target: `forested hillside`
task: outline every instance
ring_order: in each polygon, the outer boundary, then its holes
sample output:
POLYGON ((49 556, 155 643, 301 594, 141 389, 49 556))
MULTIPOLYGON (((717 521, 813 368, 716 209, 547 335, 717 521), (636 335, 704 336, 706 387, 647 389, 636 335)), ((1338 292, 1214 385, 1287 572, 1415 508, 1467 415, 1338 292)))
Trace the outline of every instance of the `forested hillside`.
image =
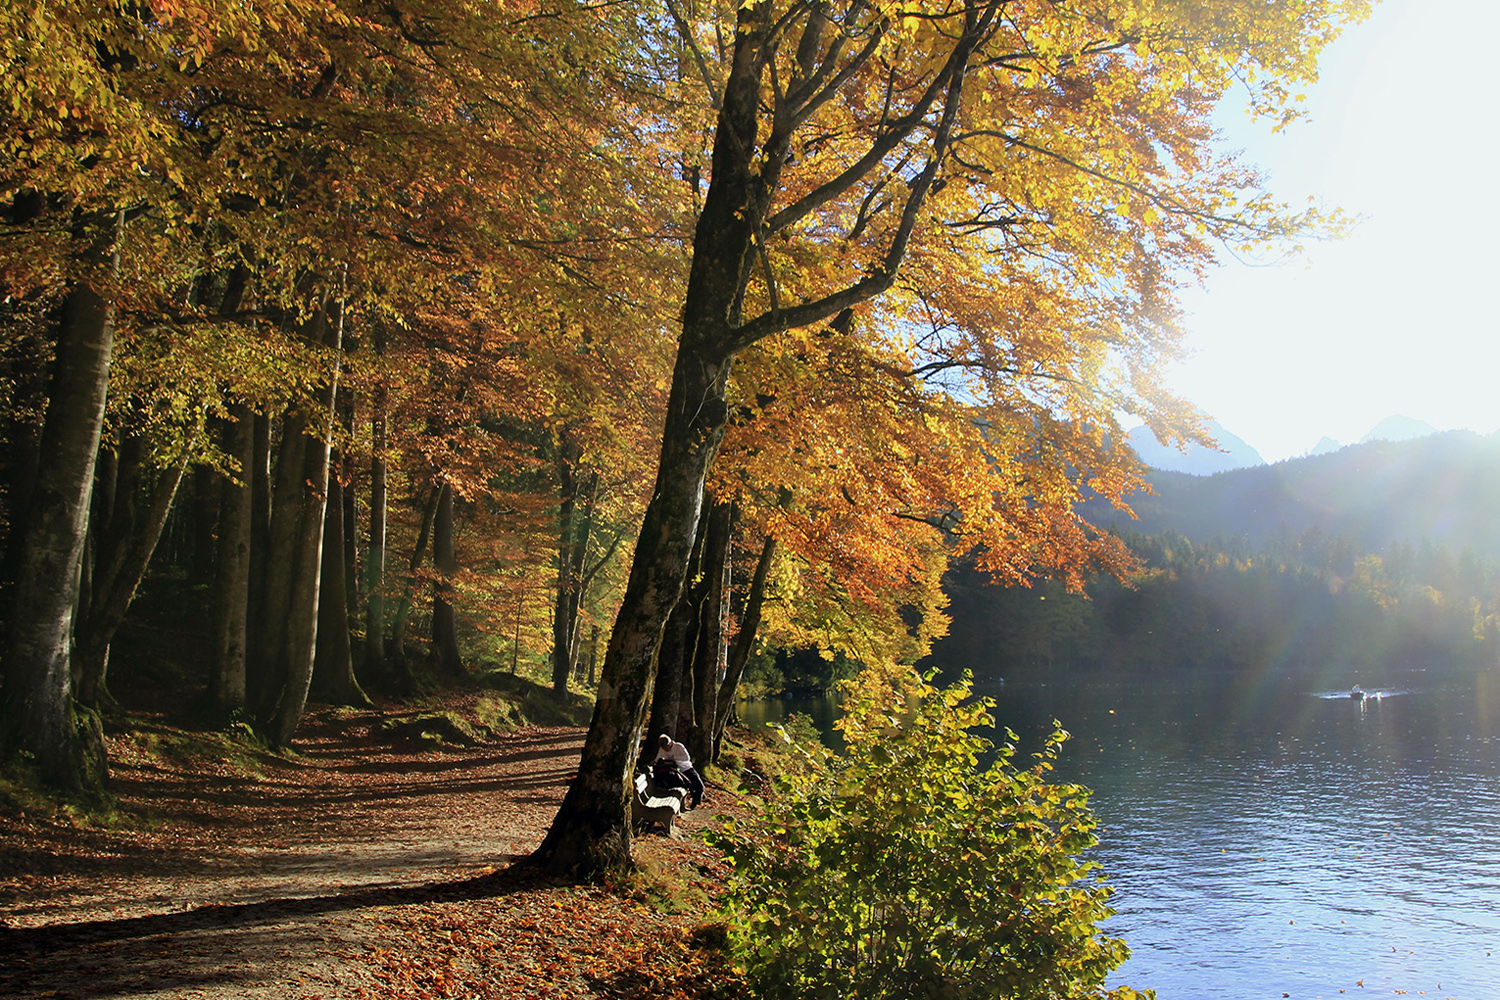
POLYGON ((957 570, 944 583, 952 599, 952 634, 937 644, 932 659, 950 669, 969 664, 981 675, 1042 676, 1053 671, 1280 671, 1339 686, 1358 678, 1497 663, 1500 651, 1500 533, 1491 512, 1500 508, 1500 437, 1455 433, 1405 442, 1371 442, 1326 455, 1202 478, 1153 471, 1156 496, 1131 501, 1141 520, 1125 524, 1104 505, 1090 505, 1090 516, 1117 529, 1144 564, 1126 583, 1102 578, 1088 585, 1086 598, 1051 585, 991 590, 975 573, 957 570))
POLYGON ((1500 507, 1500 435, 1479 436, 1464 430, 1404 441, 1375 441, 1346 447, 1332 453, 1200 477, 1154 469, 1148 476, 1155 495, 1133 495, 1129 501, 1136 520, 1097 500, 1086 505, 1086 517, 1102 527, 1151 535, 1170 530, 1202 544, 1219 538, 1236 539, 1254 546, 1280 545, 1312 534, 1345 539, 1365 552, 1380 552, 1400 542, 1442 544, 1456 552, 1468 548, 1477 556, 1500 557, 1500 520, 1491 514, 1500 507))

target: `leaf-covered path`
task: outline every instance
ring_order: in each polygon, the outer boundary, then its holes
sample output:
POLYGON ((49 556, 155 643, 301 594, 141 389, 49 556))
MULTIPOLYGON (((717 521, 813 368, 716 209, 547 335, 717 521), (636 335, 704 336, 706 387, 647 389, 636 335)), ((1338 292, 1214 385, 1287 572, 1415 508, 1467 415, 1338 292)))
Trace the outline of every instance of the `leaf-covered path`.
MULTIPOLYGON (((682 956, 692 912, 669 916, 639 893, 549 884, 526 870, 506 867, 539 844, 575 769, 583 732, 578 729, 527 727, 466 746, 390 741, 375 714, 325 710, 309 715, 292 761, 267 755, 234 767, 206 766, 202 757, 143 752, 150 727, 111 738, 114 786, 125 810, 155 818, 150 830, 85 830, 62 823, 0 817, 0 997, 291 997, 604 997, 667 995, 692 983, 655 981, 682 956)), ((718 861, 698 841, 638 840, 644 865, 657 871, 715 878, 718 861)), ((683 818, 688 829, 710 820, 705 812, 683 818)))

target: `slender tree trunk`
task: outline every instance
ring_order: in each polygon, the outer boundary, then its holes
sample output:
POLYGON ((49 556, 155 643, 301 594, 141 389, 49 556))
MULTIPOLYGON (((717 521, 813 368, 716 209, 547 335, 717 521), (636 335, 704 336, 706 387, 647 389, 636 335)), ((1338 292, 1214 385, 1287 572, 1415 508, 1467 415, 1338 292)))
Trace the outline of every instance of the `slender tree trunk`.
POLYGON ((74 792, 101 787, 105 776, 102 746, 95 748, 76 722, 71 687, 70 640, 89 503, 104 413, 115 326, 115 306, 100 293, 119 272, 118 236, 124 220, 120 213, 111 227, 101 218, 82 257, 87 276, 72 288, 63 307, 31 513, 19 553, 6 654, 4 721, 10 744, 30 754, 43 780, 74 792))
POLYGON ((343 501, 344 487, 336 476, 330 476, 327 493, 316 646, 313 680, 314 688, 322 700, 340 705, 367 706, 370 702, 354 675, 348 611, 348 598, 344 560, 343 501))
POLYGON ((406 652, 406 634, 418 572, 423 562, 435 519, 441 491, 434 486, 424 507, 418 536, 408 563, 408 574, 401 600, 398 605, 393 624, 389 655, 403 694, 415 693, 415 681, 406 652))
POLYGON ((456 617, 453 603, 451 581, 458 569, 454 540, 454 502, 451 484, 444 482, 439 489, 438 505, 433 530, 433 550, 434 566, 441 577, 434 589, 432 617, 432 639, 440 670, 454 676, 461 676, 466 672, 457 640, 456 617))
POLYGON ((580 634, 580 616, 585 586, 585 564, 593 526, 593 507, 598 481, 598 472, 592 473, 584 484, 579 482, 576 473, 577 448, 567 453, 559 452, 558 469, 563 499, 559 510, 558 548, 556 558, 558 571, 553 620, 553 690, 559 694, 566 693, 568 678, 575 672, 580 634))
POLYGON ((210 467, 202 465, 195 467, 191 480, 190 550, 188 562, 193 583, 206 584, 212 583, 214 570, 216 522, 220 502, 219 489, 220 476, 210 467))
MULTIPOLYGON (((94 708, 110 707, 115 703, 107 688, 106 675, 110 646, 126 615, 149 565, 188 464, 192 442, 188 442, 175 465, 157 475, 144 522, 118 539, 102 556, 95 573, 94 590, 88 614, 78 625, 76 641, 80 662, 79 702, 94 708)), ((132 496, 117 497, 116 508, 133 505, 132 496)))
POLYGON ((238 481, 225 480, 222 490, 213 605, 213 651, 207 695, 209 711, 223 720, 248 709, 247 658, 252 522, 252 485, 254 478, 255 416, 247 407, 237 404, 230 407, 230 420, 224 427, 223 450, 240 465, 238 481))
MULTIPOLYGON (((353 457, 347 449, 341 449, 337 463, 342 509, 341 557, 339 561, 345 575, 345 590, 348 608, 358 608, 362 602, 363 579, 359 569, 357 491, 355 487, 356 478, 353 457)), ((355 410, 351 401, 340 406, 347 440, 353 437, 355 410)))
POLYGON ((599 629, 598 625, 591 626, 590 645, 588 660, 588 669, 587 684, 591 689, 596 683, 596 672, 598 651, 599 629))
POLYGON ((5 476, 4 492, 7 514, 3 554, 0 558, 0 607, 10 607, 33 494, 41 455, 41 421, 30 416, 44 411, 48 388, 48 373, 52 365, 50 339, 45 328, 51 320, 51 312, 38 309, 36 328, 9 347, 7 360, 12 376, 9 412, 0 413, 0 439, 6 442, 8 450, 0 469, 5 476))
POLYGON ((269 686, 269 634, 266 629, 272 505, 274 481, 271 468, 272 419, 264 414, 256 413, 253 420, 252 435, 252 462, 244 477, 250 489, 250 531, 249 594, 247 612, 246 663, 247 707, 253 709, 267 702, 266 690, 269 686))
POLYGON ((733 711, 737 690, 756 637, 761 620, 769 571, 776 549, 775 537, 766 537, 746 598, 740 628, 728 657, 726 673, 718 693, 715 715, 712 759, 717 762, 721 751, 725 730, 733 711))
POLYGON ((384 625, 384 581, 386 550, 387 484, 386 455, 385 393, 383 385, 375 396, 371 413, 372 443, 370 478, 369 542, 366 557, 366 616, 365 669, 367 678, 381 676, 387 671, 384 625))
POLYGON ((558 513, 556 563, 556 584, 554 596, 552 666, 552 686, 555 693, 565 695, 570 672, 569 652, 571 645, 571 626, 570 610, 577 580, 573 562, 573 536, 576 529, 575 516, 578 489, 575 472, 576 454, 566 439, 558 444, 555 463, 559 481, 561 500, 558 513))
POLYGON ((640 764, 647 764, 657 749, 649 742, 662 734, 671 735, 674 739, 685 733, 680 720, 685 673, 692 657, 692 644, 697 632, 696 609, 690 600, 682 599, 674 608, 664 628, 658 656, 658 670, 654 685, 647 729, 648 739, 643 748, 640 764))
POLYGON ((733 504, 721 503, 713 506, 708 517, 702 564, 704 598, 699 610, 699 635, 694 649, 692 703, 694 717, 687 744, 695 761, 706 762, 712 757, 717 695, 726 667, 732 545, 732 536, 737 514, 733 504))
POLYGON ((75 605, 72 674, 75 696, 77 702, 94 708, 110 699, 99 691, 106 663, 106 650, 89 650, 90 619, 96 604, 105 604, 114 579, 122 567, 129 546, 136 533, 138 496, 144 489, 147 443, 139 434, 126 433, 114 449, 103 445, 96 461, 95 481, 80 576, 78 599, 75 605))

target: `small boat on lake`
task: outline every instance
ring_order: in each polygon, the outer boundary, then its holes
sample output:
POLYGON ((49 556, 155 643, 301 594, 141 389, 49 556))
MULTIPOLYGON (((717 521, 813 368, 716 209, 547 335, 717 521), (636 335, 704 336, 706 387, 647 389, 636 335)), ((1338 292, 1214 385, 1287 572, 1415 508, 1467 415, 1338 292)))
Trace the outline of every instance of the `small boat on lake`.
POLYGON ((1367 693, 1358 685, 1356 685, 1350 690, 1349 697, 1352 699, 1362 701, 1368 697, 1367 693))

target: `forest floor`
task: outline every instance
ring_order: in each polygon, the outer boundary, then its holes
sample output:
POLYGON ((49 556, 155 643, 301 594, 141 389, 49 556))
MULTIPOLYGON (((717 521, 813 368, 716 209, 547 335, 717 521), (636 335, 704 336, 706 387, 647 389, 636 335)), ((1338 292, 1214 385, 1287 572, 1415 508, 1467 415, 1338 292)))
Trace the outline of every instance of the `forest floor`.
MULTIPOLYGON (((725 875, 722 859, 699 836, 738 800, 710 780, 711 802, 681 818, 682 839, 645 835, 634 840, 641 873, 605 887, 552 882, 520 861, 539 844, 577 767, 583 732, 579 728, 524 726, 454 743, 391 730, 382 712, 314 707, 298 730, 294 754, 278 756, 250 747, 229 755, 195 743, 146 714, 108 732, 115 818, 0 810, 0 998, 297 998, 693 998, 729 984, 711 927, 712 894, 725 875)), ((455 694, 447 709, 472 711, 474 695, 455 694)))

